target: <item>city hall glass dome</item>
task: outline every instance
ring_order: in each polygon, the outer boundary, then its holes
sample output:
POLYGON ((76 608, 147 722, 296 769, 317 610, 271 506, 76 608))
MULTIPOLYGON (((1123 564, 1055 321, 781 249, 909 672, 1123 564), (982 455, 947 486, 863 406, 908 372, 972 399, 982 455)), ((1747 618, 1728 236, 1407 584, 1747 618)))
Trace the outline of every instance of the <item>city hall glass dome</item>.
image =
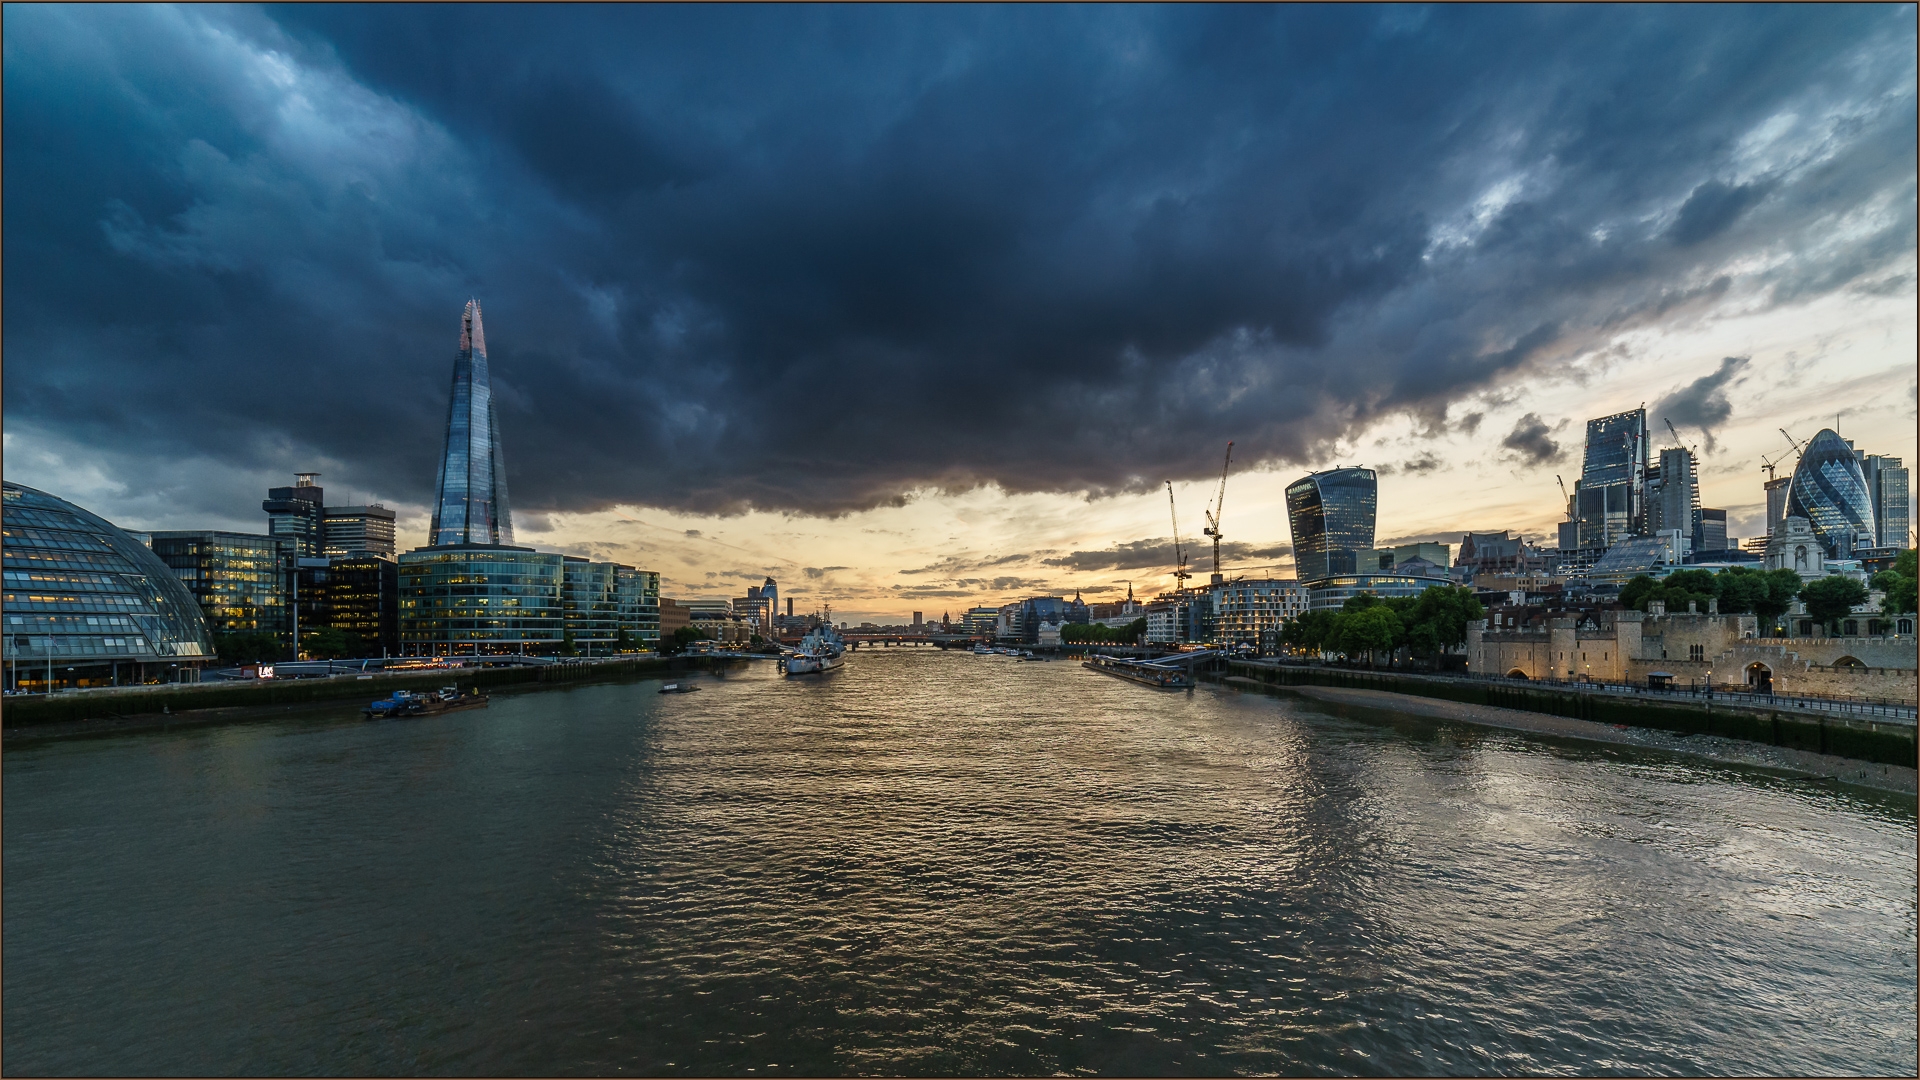
POLYGON ((165 677, 169 666, 206 660, 213 652, 207 626, 196 601, 168 567, 140 541, 100 517, 57 497, 11 482, 3 482, 0 524, 4 531, 4 598, 0 602, 10 685, 41 684, 50 664, 56 687, 136 682, 165 677))
MULTIPOLYGON (((1877 536, 1871 497, 1859 457, 1851 446, 1832 429, 1823 429, 1808 443, 1792 476, 1787 514, 1806 517, 1831 558, 1848 558, 1854 549, 1856 535, 1877 536)), ((1863 541, 1870 547, 1873 539, 1863 541)))

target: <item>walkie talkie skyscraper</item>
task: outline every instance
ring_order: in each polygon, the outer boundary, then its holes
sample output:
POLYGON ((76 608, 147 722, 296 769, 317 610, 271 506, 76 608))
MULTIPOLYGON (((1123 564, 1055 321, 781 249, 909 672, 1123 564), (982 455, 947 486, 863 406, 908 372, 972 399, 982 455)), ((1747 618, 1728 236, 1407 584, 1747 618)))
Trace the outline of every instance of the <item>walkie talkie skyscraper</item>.
POLYGON ((512 545, 513 538, 500 436, 492 398, 480 304, 471 299, 465 307, 458 355, 455 364, 444 451, 436 487, 437 495, 430 530, 431 546, 466 544, 512 545))

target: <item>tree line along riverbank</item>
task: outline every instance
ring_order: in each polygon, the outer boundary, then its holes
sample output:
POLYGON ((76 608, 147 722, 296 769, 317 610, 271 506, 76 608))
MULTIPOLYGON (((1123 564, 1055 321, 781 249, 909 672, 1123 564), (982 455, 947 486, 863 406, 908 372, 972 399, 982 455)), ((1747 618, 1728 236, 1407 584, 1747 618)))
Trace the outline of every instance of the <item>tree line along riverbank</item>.
POLYGON ((710 670, 747 661, 731 654, 563 662, 537 667, 478 668, 445 668, 294 679, 238 680, 232 682, 146 686, 7 698, 0 706, 0 726, 10 735, 56 726, 85 728, 90 722, 118 725, 148 717, 169 717, 184 723, 202 711, 244 712, 248 707, 277 707, 356 699, 368 701, 402 690, 428 690, 447 685, 488 690, 591 681, 608 681, 697 670, 710 670))
POLYGON ((1208 676, 1239 688, 1259 690, 1295 687, 1329 687, 1368 690, 1688 735, 1709 735, 1873 763, 1913 768, 1920 757, 1914 724, 1863 717, 1810 715, 1759 706, 1656 702, 1519 683, 1441 679, 1397 673, 1232 662, 1208 676))

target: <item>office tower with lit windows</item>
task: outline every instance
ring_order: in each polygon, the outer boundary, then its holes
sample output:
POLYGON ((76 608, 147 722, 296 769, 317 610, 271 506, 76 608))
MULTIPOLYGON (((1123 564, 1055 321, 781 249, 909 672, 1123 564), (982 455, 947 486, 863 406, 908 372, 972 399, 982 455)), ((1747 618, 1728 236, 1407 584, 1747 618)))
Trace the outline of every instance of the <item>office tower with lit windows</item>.
MULTIPOLYGON (((1624 538, 1647 530, 1646 482, 1648 470, 1648 444, 1645 409, 1637 409, 1587 421, 1582 472, 1572 496, 1577 548, 1603 550, 1624 538)), ((1690 536, 1692 529, 1690 520, 1686 526, 1681 526, 1690 536)))
POLYGON ((1329 470, 1304 476, 1287 487, 1286 497, 1298 579, 1303 583, 1357 573, 1359 556, 1373 548, 1377 500, 1377 477, 1373 470, 1355 467, 1329 470))
POLYGON ((288 542, 289 548, 296 557, 318 558, 322 556, 324 548, 324 490, 316 483, 319 473, 297 473, 295 486, 271 488, 262 506, 269 519, 268 534, 288 542))
POLYGON ((367 505, 331 506, 324 508, 323 530, 324 554, 330 559, 372 556, 392 560, 396 553, 396 511, 377 504, 367 505))

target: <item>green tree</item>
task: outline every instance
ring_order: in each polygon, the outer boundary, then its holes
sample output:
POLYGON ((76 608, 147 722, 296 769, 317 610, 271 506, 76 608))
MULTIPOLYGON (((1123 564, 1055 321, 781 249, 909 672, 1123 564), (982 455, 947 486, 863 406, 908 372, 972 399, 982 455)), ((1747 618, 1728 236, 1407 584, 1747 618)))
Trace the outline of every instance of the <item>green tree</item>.
POLYGON ((1848 614, 1853 606, 1864 602, 1867 598, 1866 589, 1855 579, 1842 575, 1832 575, 1808 582, 1800 589, 1800 597, 1805 602, 1810 619, 1829 626, 1830 633, 1834 623, 1848 614))
POLYGON ((1715 575, 1710 571, 1695 569, 1674 571, 1660 583, 1669 590, 1683 592, 1696 597, 1715 597, 1715 575))
POLYGON ((617 629, 615 641, 615 649, 619 652, 627 652, 633 648, 628 631, 623 625, 617 629))
POLYGON ((1486 617, 1485 609, 1469 588, 1442 585, 1429 587, 1416 597, 1406 599, 1410 601, 1401 617, 1405 626, 1406 642, 1416 654, 1432 658, 1465 642, 1467 623, 1486 617))
POLYGON ((1350 657, 1365 653, 1371 665, 1376 653, 1393 651, 1404 632, 1400 618, 1386 605, 1376 603, 1352 612, 1343 612, 1338 624, 1336 648, 1350 657))
POLYGON ((234 664, 269 662, 279 659, 285 651, 276 634, 265 632, 242 632, 215 635, 214 643, 216 654, 224 661, 234 664))
POLYGON ((1297 651, 1309 653, 1321 653, 1331 648, 1331 638, 1336 620, 1334 613, 1326 611, 1310 611, 1288 621, 1282 628, 1280 636, 1283 645, 1297 651))
POLYGON ((1651 577, 1645 574, 1636 576, 1622 586, 1618 601, 1626 608, 1644 611, 1649 600, 1659 587, 1657 582, 1651 577))
POLYGON ((1735 566, 1723 571, 1715 577, 1714 590, 1718 597, 1720 612, 1730 614, 1756 612, 1756 605, 1763 604, 1767 600, 1768 590, 1765 574, 1746 567, 1735 566))
POLYGON ((301 649, 307 656, 319 659, 338 659, 350 656, 354 650, 345 632, 335 627, 324 627, 308 631, 302 635, 301 649))
POLYGON ((574 632, 572 626, 563 626, 563 636, 560 648, 562 655, 573 656, 579 655, 574 632))
POLYGON ((1766 586, 1765 597, 1754 601, 1754 611, 1760 618, 1763 632, 1780 625, 1783 616, 1801 590, 1803 582, 1798 573, 1790 569, 1782 568, 1767 571, 1762 575, 1766 586))
POLYGON ((1881 610, 1883 614, 1915 613, 1916 609, 1916 599, 1920 599, 1920 573, 1916 573, 1916 550, 1909 549, 1900 553, 1891 569, 1876 574, 1872 580, 1873 587, 1882 591, 1885 595, 1881 610))
POLYGON ((674 652, 684 651, 691 642, 701 640, 712 640, 712 636, 706 630, 690 625, 677 628, 671 637, 674 652))

